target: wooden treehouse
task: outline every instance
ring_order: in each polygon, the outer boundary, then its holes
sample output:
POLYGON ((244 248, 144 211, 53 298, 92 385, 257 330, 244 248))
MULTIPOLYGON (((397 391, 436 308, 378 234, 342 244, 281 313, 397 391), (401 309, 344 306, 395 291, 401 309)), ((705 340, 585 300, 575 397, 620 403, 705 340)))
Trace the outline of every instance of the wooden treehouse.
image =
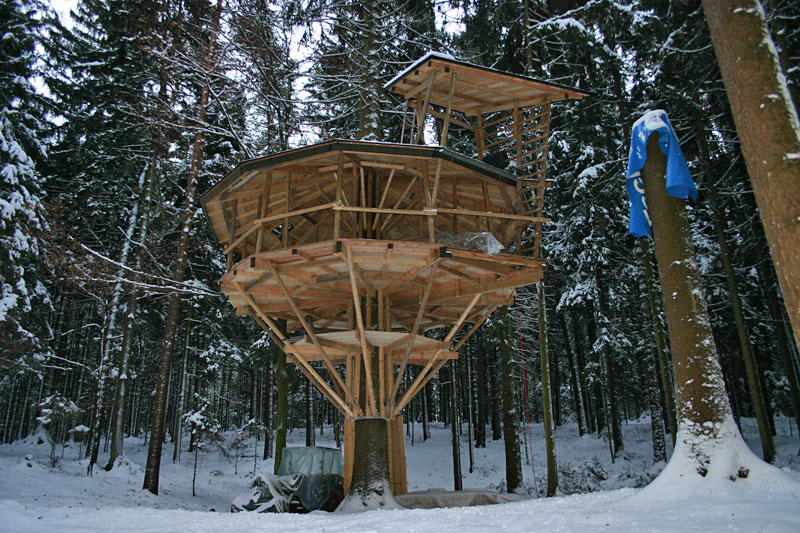
POLYGON ((511 302, 515 288, 540 281, 544 263, 539 257, 543 194, 547 187, 546 172, 550 102, 582 98, 586 93, 554 84, 484 68, 432 53, 415 62, 385 87, 405 98, 416 129, 410 144, 341 140, 329 141, 243 162, 201 198, 203 209, 227 257, 227 270, 219 284, 238 314, 252 316, 305 375, 345 417, 345 481, 355 487, 370 465, 359 465, 359 457, 375 457, 364 450, 384 449, 392 493, 406 493, 404 438, 400 411, 449 360, 458 358, 458 349, 497 307, 511 302), (446 148, 449 134, 456 127, 468 130, 477 159, 446 148), (441 120, 439 146, 423 145, 425 125, 430 116, 441 120), (426 330, 447 327, 443 341, 424 336, 426 330), (494 236, 497 253, 485 254, 487 234, 494 236), (412 380, 405 379, 408 365, 419 367, 412 380), (483 248, 469 247, 468 236, 484 242, 483 248), (286 320, 285 332, 275 325, 276 319, 286 320))

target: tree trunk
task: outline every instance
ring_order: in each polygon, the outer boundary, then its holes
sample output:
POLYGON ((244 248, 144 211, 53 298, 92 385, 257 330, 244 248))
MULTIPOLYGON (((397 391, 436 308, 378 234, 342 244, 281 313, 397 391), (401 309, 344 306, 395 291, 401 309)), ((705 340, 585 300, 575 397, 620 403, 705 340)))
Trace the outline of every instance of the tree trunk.
MULTIPOLYGON (((502 403, 502 415, 505 458, 507 493, 513 493, 522 488, 522 479, 520 449, 518 430, 518 415, 516 411, 516 392, 514 371, 514 366, 512 362, 512 349, 509 343, 508 334, 505 339, 500 339, 501 359, 502 403)), ((508 311, 505 307, 499 314, 498 319, 505 327, 508 323, 508 311)))
POLYGON ((354 420, 354 446, 352 478, 348 494, 337 509, 339 511, 362 511, 380 508, 395 508, 399 507, 392 494, 389 483, 388 424, 388 420, 381 418, 360 418, 354 420))
POLYGON ((761 4, 756 0, 703 0, 703 6, 749 174, 796 342, 800 346, 800 245, 800 225, 797 220, 800 206, 800 122, 786 83, 772 39, 767 29, 761 4))
MULTIPOLYGON (((167 401, 167 390, 175 341, 176 332, 181 303, 181 293, 176 291, 170 295, 168 311, 165 324, 161 355, 153 402, 151 421, 151 435, 145 472, 144 488, 157 495, 158 489, 161 455, 164 436, 167 401)), ((200 126, 195 134, 191 164, 187 178, 186 199, 182 216, 180 233, 173 280, 177 285, 184 281, 187 261, 190 233, 195 211, 197 180, 203 160, 203 151, 205 144, 205 125, 210 89, 209 76, 212 68, 214 51, 218 32, 222 4, 221 0, 217 4, 214 22, 209 41, 205 51, 204 64, 206 69, 204 82, 198 107, 198 122, 200 126)))
POLYGON ((471 373, 471 366, 470 362, 471 350, 468 349, 465 357, 466 363, 466 390, 467 410, 468 432, 468 441, 469 463, 468 473, 473 473, 475 466, 473 436, 474 424, 473 401, 473 389, 471 373))
MULTIPOLYGON (((130 287, 128 291, 126 311, 123 317, 122 330, 122 341, 120 349, 119 361, 114 400, 112 407, 112 425, 111 448, 109 460, 106 466, 106 470, 111 470, 117 457, 124 455, 124 432, 127 402, 127 388, 130 370, 130 357, 134 333, 134 319, 137 313, 139 292, 136 287, 130 287)), ((142 215, 137 236, 137 242, 144 245, 148 235, 152 197, 154 188, 156 169, 155 147, 147 170, 144 196, 141 202, 142 215)), ((136 252, 135 268, 139 272, 142 264, 141 253, 136 252)))
POLYGON ((794 365, 790 339, 786 329, 783 315, 775 286, 768 265, 761 263, 757 267, 763 290, 766 294, 768 304, 776 332, 776 344, 789 386, 796 426, 800 429, 800 381, 794 365))
POLYGON ((173 463, 180 461, 183 431, 182 426, 182 421, 185 405, 185 397, 186 379, 189 350, 189 346, 191 330, 191 324, 187 319, 186 324, 186 330, 184 342, 184 350, 182 368, 181 368, 177 410, 176 417, 176 434, 174 440, 173 459, 173 463))
POLYGON ((305 438, 306 446, 313 446, 313 442, 314 438, 313 433, 313 427, 311 409, 311 397, 310 380, 305 380, 304 391, 305 434, 305 438))
POLYGON ((459 427, 457 408, 456 381, 457 377, 456 375, 455 360, 449 366, 450 404, 449 404, 451 427, 451 438, 453 466, 454 484, 454 490, 463 490, 460 450, 460 444, 458 434, 459 427))
POLYGON ((667 416, 673 448, 676 442, 677 428, 677 423, 675 411, 675 401, 671 374, 665 348, 665 342, 658 311, 656 293, 654 283, 649 240, 642 239, 642 258, 645 268, 645 278, 647 286, 648 300, 656 345, 657 356, 663 391, 667 416))
MULTIPOLYGON (((108 318, 101 345, 101 359, 98 371, 98 385, 96 401, 94 423, 92 427, 90 447, 91 453, 86 472, 91 475, 93 467, 97 463, 101 432, 101 428, 106 420, 106 403, 107 383, 111 378, 109 371, 115 350, 114 337, 116 333, 116 324, 121 305, 121 299, 123 291, 123 285, 121 280, 124 276, 124 270, 121 266, 118 275, 120 280, 115 283, 112 299, 108 313, 108 318)), ((140 208, 144 207, 146 211, 146 202, 148 194, 150 170, 146 168, 140 173, 138 199, 130 214, 126 234, 126 240, 123 244, 119 260, 119 265, 127 265, 134 233, 139 219, 140 208)), ((112 459, 108 464, 114 464, 112 459)))
POLYGON ((651 220, 657 259, 675 371, 675 387, 679 426, 676 447, 670 463, 679 472, 690 468, 702 476, 706 476, 711 468, 718 467, 715 478, 741 475, 740 466, 747 449, 733 421, 705 303, 684 201, 666 194, 665 180, 666 156, 659 150, 658 133, 651 135, 647 143, 647 161, 642 171, 651 220), (724 457, 727 453, 736 457, 724 457))
POLYGON ((696 128, 696 135, 702 156, 708 194, 716 236, 719 245, 722 264, 725 272, 727 285, 735 321, 749 388, 758 424, 762 448, 763 457, 766 462, 773 462, 775 457, 775 449, 764 397, 758 374, 757 364, 754 356, 749 333, 745 321, 734 269, 731 260, 731 253, 725 233, 724 226, 724 216, 720 207, 718 193, 712 175, 707 144, 704 133, 700 128, 696 128))
MULTIPOLYGON (((354 435, 354 447, 352 477, 349 492, 336 510, 350 512, 386 508, 396 508, 400 507, 394 499, 390 485, 390 463, 388 437, 388 427, 391 420, 386 418, 372 417, 362 417, 353 419, 354 435)), ((379 398, 379 354, 377 348, 373 348, 371 356, 371 375, 375 398, 379 398)), ((361 365, 358 405, 367 405, 367 377, 363 358, 356 358, 357 364, 361 365)))
POLYGON ((262 420, 265 428, 264 437, 263 460, 267 459, 271 456, 272 446, 272 395, 273 369, 271 354, 268 351, 265 355, 264 365, 265 367, 265 380, 263 398, 262 420))
POLYGON ((500 383, 500 379, 498 375, 498 368, 501 364, 497 356, 497 347, 493 351, 495 358, 489 366, 489 380, 490 398, 489 402, 491 418, 492 436, 492 440, 495 441, 502 439, 502 427, 500 409, 502 402, 502 393, 500 383))
POLYGON ((662 411, 658 378, 658 363, 654 354, 648 350, 649 354, 646 358, 639 358, 638 363, 638 370, 641 376, 645 377, 645 391, 647 404, 651 420, 651 429, 653 449, 653 463, 666 462, 667 457, 666 454, 664 417, 662 411))
MULTIPOLYGON (((277 389, 276 393, 277 397, 276 429, 275 448, 274 473, 277 475, 281 460, 283 450, 286 446, 288 402, 288 375, 286 365, 286 354, 279 348, 273 345, 275 350, 276 362, 276 371, 277 389)), ((274 321, 277 327, 285 334, 286 322, 285 318, 274 321)))
POLYGON ((486 402, 487 391, 486 386, 486 353, 482 341, 479 339, 475 341, 476 353, 476 379, 480 386, 476 387, 477 399, 477 419, 475 427, 475 447, 480 448, 486 448, 486 442, 487 407, 486 402))
MULTIPOLYGON (((615 372, 613 352, 609 343, 605 340, 602 355, 606 377, 606 386, 608 401, 608 418, 613 445, 613 455, 616 456, 624 449, 617 401, 615 372)), ((596 275, 596 280, 598 291, 599 322, 603 329, 603 337, 610 335, 607 326, 610 313, 609 309, 607 288, 602 273, 598 271, 596 275)))
POLYGON ((559 317, 563 335, 569 368, 570 383, 576 420, 578 426, 579 436, 583 436, 586 432, 582 391, 579 387, 578 377, 579 373, 574 348, 573 350, 574 343, 570 342, 570 335, 566 323, 565 313, 560 313, 559 317))
POLYGON ((558 481, 553 418, 550 384, 550 369, 547 336, 547 320, 544 282, 539 282, 538 287, 538 312, 542 392, 542 401, 547 463, 547 470, 548 474, 546 495, 550 497, 555 496, 558 486, 558 481))

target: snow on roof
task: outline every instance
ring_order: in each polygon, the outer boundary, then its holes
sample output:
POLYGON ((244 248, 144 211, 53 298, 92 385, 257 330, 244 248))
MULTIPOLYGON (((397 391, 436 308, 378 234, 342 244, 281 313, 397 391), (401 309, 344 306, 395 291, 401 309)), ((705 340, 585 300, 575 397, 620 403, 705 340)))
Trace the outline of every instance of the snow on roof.
POLYGON ((383 86, 384 90, 390 87, 396 82, 404 77, 409 73, 428 60, 433 58, 446 60, 457 61, 455 57, 449 54, 435 51, 429 51, 428 53, 407 67, 383 86))

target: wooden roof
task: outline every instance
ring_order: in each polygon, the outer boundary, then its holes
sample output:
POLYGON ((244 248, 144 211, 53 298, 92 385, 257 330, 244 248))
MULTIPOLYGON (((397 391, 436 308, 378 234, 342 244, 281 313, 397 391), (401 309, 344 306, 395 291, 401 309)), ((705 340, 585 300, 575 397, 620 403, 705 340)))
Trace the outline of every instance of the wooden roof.
MULTIPOLYGON (((360 198, 350 198, 354 166, 374 170, 365 179, 374 179, 378 172, 385 188, 387 174, 393 171, 394 175, 383 206, 392 208, 410 182, 427 168, 432 177, 438 162, 442 162, 440 176, 442 191, 437 206, 507 213, 515 212, 512 199, 515 194, 516 180, 512 175, 500 169, 441 147, 377 142, 333 140, 243 162, 201 197, 201 204, 217 239, 222 245, 227 245, 247 231, 252 231, 237 247, 244 253, 253 248, 257 236, 252 232, 254 221, 264 217, 277 217, 281 214, 328 205, 334 200, 339 157, 344 153, 347 205, 356 205, 360 198), (458 180, 458 200, 452 198, 454 180, 458 180), (269 179, 268 198, 264 199, 266 183, 269 179), (484 199, 489 202, 484 209, 484 199)), ((305 219, 316 226, 322 214, 309 212, 292 215, 291 223, 295 228, 305 219)), ((321 224, 319 236, 308 237, 312 242, 333 238, 330 224, 321 224)), ((403 231, 409 234, 413 229, 400 224, 393 229, 392 238, 404 238, 403 231)), ((437 228, 453 216, 439 214, 437 228)), ((403 205, 417 195, 416 188, 403 199, 403 205)), ((266 238, 274 239, 269 233, 266 238)))
POLYGON ((444 107, 447 103, 450 91, 450 74, 455 73, 455 84, 453 95, 452 108, 470 116, 519 107, 544 104, 567 99, 580 99, 591 94, 585 91, 525 76, 504 72, 490 68, 468 63, 443 54, 432 52, 414 63, 385 85, 385 88, 403 96, 407 99, 421 99, 425 98, 432 79, 429 102, 444 107))

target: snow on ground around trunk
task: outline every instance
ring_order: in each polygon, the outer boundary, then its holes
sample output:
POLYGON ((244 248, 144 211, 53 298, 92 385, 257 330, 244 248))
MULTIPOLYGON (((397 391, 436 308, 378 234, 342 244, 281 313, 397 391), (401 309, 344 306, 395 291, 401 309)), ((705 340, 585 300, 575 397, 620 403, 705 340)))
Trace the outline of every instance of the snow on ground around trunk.
MULTIPOLYGON (((754 469, 748 479, 713 479, 640 488, 657 475, 664 465, 651 465, 650 422, 645 419, 622 426, 626 451, 612 464, 606 438, 585 435, 579 438, 574 423, 559 427, 556 440, 562 496, 480 507, 421 510, 383 510, 354 514, 331 514, 319 511, 306 515, 229 513, 230 503, 253 479, 253 448, 244 451, 235 475, 233 461, 222 458, 217 451, 201 452, 197 481, 197 497, 192 497, 192 455, 184 451, 179 464, 171 462, 172 445, 164 446, 159 497, 141 489, 147 448, 143 439, 126 438, 126 461, 110 472, 96 471, 93 477, 86 477, 86 460, 78 460, 79 447, 68 446, 55 469, 49 467, 49 443, 36 444, 36 438, 0 447, 0 532, 54 531, 58 532, 143 531, 157 533, 196 531, 234 532, 269 531, 291 532, 424 531, 465 533, 506 529, 513 531, 593 531, 626 532, 653 531, 757 531, 800 532, 800 443, 787 418, 777 418, 777 466, 784 472, 768 467, 754 469)), ((409 490, 453 487, 450 430, 433 423, 431 439, 421 443, 422 426, 415 426, 415 442, 406 437, 409 490)), ((474 449, 475 469, 470 474, 466 435, 461 442, 464 487, 504 491, 504 453, 502 440, 492 441, 489 432, 486 448, 474 449)), ((542 424, 533 425, 534 456, 539 488, 547 486, 542 424)), ((749 447, 760 457, 760 444, 755 420, 743 419, 743 431, 749 447)), ((531 467, 522 452, 526 488, 533 494, 531 467)), ((296 429, 289 437, 289 446, 304 446, 304 431, 296 429)), ((317 445, 333 445, 330 427, 316 437, 317 445)), ((257 472, 267 474, 273 471, 272 459, 262 462, 259 457, 257 472)))

